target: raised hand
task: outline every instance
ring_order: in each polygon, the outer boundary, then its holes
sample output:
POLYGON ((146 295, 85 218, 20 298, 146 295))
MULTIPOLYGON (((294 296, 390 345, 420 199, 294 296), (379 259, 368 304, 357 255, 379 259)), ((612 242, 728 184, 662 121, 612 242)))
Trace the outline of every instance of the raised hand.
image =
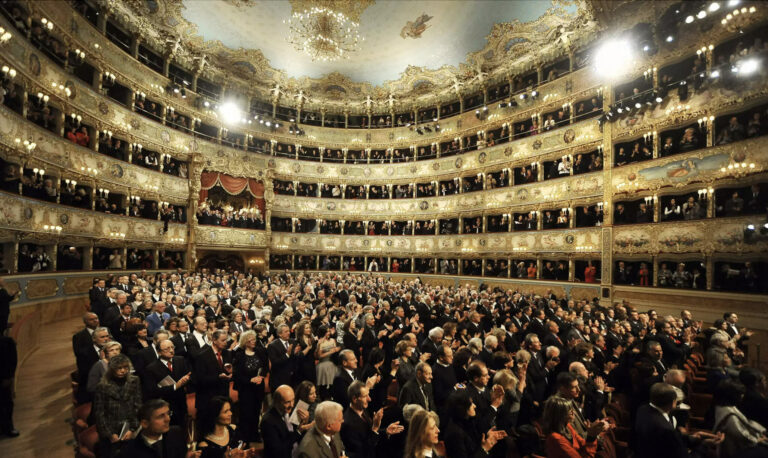
POLYGON ((391 436, 391 435, 398 434, 404 431, 404 426, 400 425, 398 420, 395 422, 390 424, 386 429, 386 433, 391 436))

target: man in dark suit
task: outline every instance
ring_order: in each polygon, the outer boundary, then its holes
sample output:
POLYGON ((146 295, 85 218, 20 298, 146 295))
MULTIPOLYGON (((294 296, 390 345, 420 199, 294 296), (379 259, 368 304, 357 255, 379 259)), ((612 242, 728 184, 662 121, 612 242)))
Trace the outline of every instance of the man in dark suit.
POLYGON ((10 311, 10 303, 21 293, 18 289, 12 294, 8 292, 2 278, 0 278, 0 335, 4 332, 8 326, 8 322, 10 311))
POLYGON ((659 382, 664 375, 669 370, 669 366, 666 365, 663 360, 663 350, 661 345, 658 341, 652 340, 647 343, 646 349, 647 357, 643 359, 654 367, 657 373, 659 382))
POLYGON ((454 390, 457 384, 456 374, 452 365, 453 361, 453 351, 450 346, 445 345, 438 347, 436 355, 437 359, 432 367, 433 373, 433 380, 432 385, 436 411, 441 414, 444 412, 444 404, 448 397, 454 390))
POLYGON ((210 343, 207 334, 207 330, 208 324, 206 319, 201 316, 196 316, 193 321, 194 330, 186 341, 187 353, 189 357, 192 361, 209 346, 210 348, 210 343))
POLYGON ((525 344, 526 350, 531 353, 531 359, 528 366, 527 375, 527 384, 530 388, 530 392, 533 398, 537 402, 543 402, 548 394, 555 369, 559 363, 559 359, 552 357, 547 357, 546 351, 542 351, 539 337, 532 333, 530 333, 526 335, 525 344))
POLYGON ((0 436, 18 437, 20 433, 15 428, 13 422, 14 395, 13 390, 13 384, 17 368, 18 358, 15 341, 11 337, 5 336, 0 334, 0 436))
POLYGON ((546 332, 545 323, 545 311, 542 309, 537 309, 533 314, 533 318, 530 323, 528 327, 528 331, 536 334, 540 339, 544 339, 543 338, 546 332))
POLYGON ((73 351, 76 356, 79 352, 84 349, 86 350, 92 346, 93 339, 92 334, 95 329, 99 327, 100 321, 97 315, 92 312, 86 312, 82 318, 85 325, 85 328, 73 335, 72 340, 73 351))
POLYGON ((420 362, 416 367, 416 372, 415 377, 410 380, 404 385, 400 391, 398 402, 398 406, 402 409, 406 404, 418 404, 426 410, 435 411, 436 409, 431 383, 433 378, 432 369, 427 362, 420 362))
POLYGON ((675 365, 681 368, 690 350, 690 341, 693 339, 688 330, 685 331, 686 336, 685 341, 678 343, 670 336, 671 327, 670 323, 663 321, 656 322, 656 334, 647 336, 649 340, 654 340, 659 342, 663 351, 663 362, 668 368, 675 365))
POLYGON ((101 349, 110 339, 109 330, 105 327, 97 327, 92 333, 91 345, 76 348, 76 364, 78 372, 78 381, 79 385, 78 389, 77 398, 79 402, 86 402, 90 401, 90 395, 86 389, 88 377, 90 370, 93 366, 101 357, 101 349))
POLYGON ((343 410, 342 406, 332 401, 323 401, 317 407, 315 413, 315 426, 306 433, 298 448, 298 458, 338 458, 343 456, 345 450, 344 445, 339 434, 343 423, 343 410))
POLYGON ((143 382, 145 399, 161 398, 170 404, 172 413, 171 423, 180 426, 184 426, 187 412, 186 395, 186 386, 190 379, 191 374, 183 357, 174 355, 175 346, 171 341, 166 339, 158 343, 159 359, 150 364, 146 367, 143 382), (169 384, 162 381, 172 382, 165 377, 170 377, 173 383, 169 384))
POLYGON ((107 297, 106 284, 105 279, 94 279, 94 286, 89 291, 90 310, 99 316, 103 316, 104 308, 109 302, 107 297))
MULTIPOLYGON (((383 416, 383 408, 376 412, 372 419, 367 411, 370 400, 368 387, 360 381, 355 381, 349 386, 348 393, 350 403, 343 416, 344 420, 341 430, 341 438, 349 458, 363 458, 376 456, 376 448, 381 439, 379 432, 383 416)), ((399 425, 399 422, 393 422, 386 429, 387 437, 402 432, 404 427, 399 425)))
POLYGON ((294 340, 289 338, 290 334, 290 326, 281 323, 276 330, 278 338, 268 345, 267 350, 269 360, 271 364, 270 375, 270 387, 273 392, 278 386, 285 385, 290 385, 295 369, 295 364, 294 357, 301 349, 294 340))
POLYGON ((211 345, 204 348, 194 361, 193 378, 196 389, 195 405, 199 416, 207 406, 211 398, 215 396, 222 396, 227 397, 229 393, 229 383, 232 377, 232 356, 230 351, 226 349, 228 336, 225 330, 217 330, 213 332, 211 345))
POLYGON ((189 331, 189 323, 185 320, 181 319, 178 323, 177 328, 177 333, 169 340, 174 344, 175 348, 174 352, 176 356, 187 358, 188 353, 187 350, 187 342, 190 338, 189 331))
POLYGON ((357 372, 358 364, 357 358, 353 350, 346 349, 339 352, 339 358, 341 365, 341 369, 337 374, 333 381, 331 392, 332 398, 341 405, 349 405, 349 400, 347 391, 352 382, 356 380, 358 376, 357 372))
POLYGON ((169 339, 169 332, 162 330, 156 332, 152 344, 151 344, 137 352, 132 361, 137 375, 143 379, 145 371, 145 369, 159 358, 159 343, 169 339))
POLYGON ((124 442, 118 455, 119 458, 181 458, 198 456, 187 452, 186 438, 182 429, 177 426, 171 426, 169 404, 161 399, 153 399, 144 403, 138 410, 138 417, 142 432, 136 437, 124 442))
POLYGON ((677 403, 677 394, 671 385, 664 383, 656 383, 650 389, 650 403, 641 406, 638 410, 634 424, 633 448, 636 458, 657 458, 661 457, 678 458, 685 458, 689 456, 688 448, 696 445, 703 440, 710 443, 716 443, 722 441, 722 437, 699 433, 688 435, 683 434, 677 429, 676 420, 671 414, 677 403))
POLYGON ((261 423, 261 431, 264 442, 264 456, 272 458, 291 458, 293 447, 300 437, 294 425, 289 422, 289 417, 293 409, 294 399, 294 393, 292 387, 285 385, 277 387, 273 394, 273 406, 263 417, 261 423))
POLYGON ((557 347, 562 351, 565 346, 563 342, 559 336, 559 328, 558 324, 554 321, 551 320, 546 323, 546 328, 547 330, 542 340, 542 345, 546 347, 553 346, 557 347))
POLYGON ((126 303, 121 306, 121 312, 118 316, 113 318, 110 322, 104 322, 109 327, 114 340, 121 342, 123 341, 123 336, 125 332, 125 327, 130 319, 132 318, 133 308, 132 304, 126 303))

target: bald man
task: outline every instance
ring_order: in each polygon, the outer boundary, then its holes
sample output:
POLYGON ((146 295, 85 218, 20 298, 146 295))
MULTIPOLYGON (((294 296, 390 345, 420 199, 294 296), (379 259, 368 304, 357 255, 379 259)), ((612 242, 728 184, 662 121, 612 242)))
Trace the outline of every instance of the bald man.
POLYGON ((290 458, 294 445, 300 438, 297 427, 288 421, 294 405, 294 391, 289 385, 280 385, 273 394, 273 407, 263 416, 261 424, 261 432, 264 443, 264 456, 272 458, 290 458))

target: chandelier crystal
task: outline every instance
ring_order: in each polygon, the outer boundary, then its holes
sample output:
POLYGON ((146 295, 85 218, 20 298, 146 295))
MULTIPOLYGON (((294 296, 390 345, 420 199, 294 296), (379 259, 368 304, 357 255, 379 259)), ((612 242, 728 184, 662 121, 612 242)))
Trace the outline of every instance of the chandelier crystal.
POLYGON ((349 55, 359 49, 359 44, 365 39, 359 35, 359 23, 352 20, 345 14, 325 7, 313 7, 299 12, 293 12, 290 19, 284 22, 289 26, 289 33, 287 39, 297 50, 306 53, 313 61, 330 62, 349 57, 349 55))

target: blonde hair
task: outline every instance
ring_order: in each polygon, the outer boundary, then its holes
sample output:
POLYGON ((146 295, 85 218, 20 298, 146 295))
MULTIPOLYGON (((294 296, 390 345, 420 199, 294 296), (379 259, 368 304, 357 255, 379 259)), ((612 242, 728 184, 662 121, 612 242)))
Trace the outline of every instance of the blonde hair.
POLYGON ((409 424, 404 456, 407 458, 424 458, 424 445, 426 432, 429 425, 429 420, 432 419, 437 427, 439 426, 439 419, 436 413, 425 410, 419 410, 412 417, 409 424))

